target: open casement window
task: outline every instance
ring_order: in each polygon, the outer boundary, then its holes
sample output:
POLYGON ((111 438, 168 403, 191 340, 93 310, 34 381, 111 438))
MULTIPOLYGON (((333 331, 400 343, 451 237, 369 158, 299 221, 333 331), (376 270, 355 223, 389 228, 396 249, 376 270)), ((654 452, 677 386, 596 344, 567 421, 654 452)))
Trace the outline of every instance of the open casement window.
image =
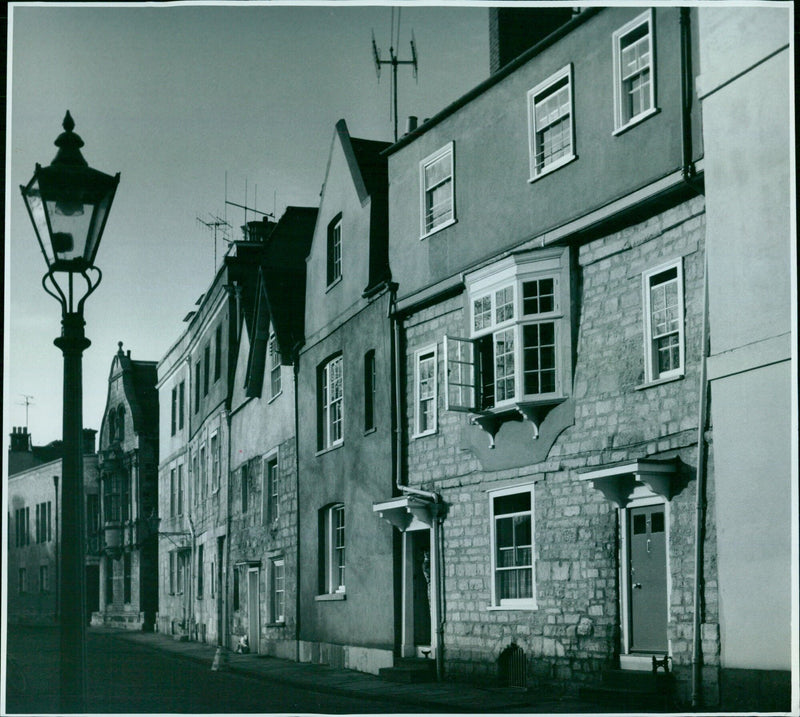
POLYGON ((454 222, 455 218, 453 186, 454 182, 453 161, 453 141, 420 162, 421 207, 421 234, 423 238, 454 222))
POLYGON ((276 526, 279 516, 280 482, 278 470, 278 458, 276 454, 263 459, 262 470, 262 525, 276 526))
POLYGON ((494 436, 504 413, 517 411, 534 424, 534 435, 538 436, 538 427, 546 412, 566 398, 571 388, 571 342, 568 250, 563 249, 534 251, 511 257, 466 277, 469 307, 470 338, 445 336, 446 409, 479 414, 472 420, 494 436))
POLYGON ((613 35, 614 99, 615 119, 615 133, 620 131, 654 113, 656 109, 655 103, 653 21, 653 10, 647 10, 618 30, 613 35))
POLYGON ((645 327, 645 358, 646 380, 650 382, 682 376, 684 372, 684 314, 682 265, 680 261, 666 264, 644 273, 643 280, 645 327))
POLYGON ((535 609, 534 571, 533 486, 510 488, 490 493, 491 536, 492 544, 492 606, 498 608, 521 609, 535 609))
POLYGON ((529 141, 530 145, 530 176, 532 180, 565 164, 575 158, 572 89, 572 68, 571 63, 528 92, 529 141))

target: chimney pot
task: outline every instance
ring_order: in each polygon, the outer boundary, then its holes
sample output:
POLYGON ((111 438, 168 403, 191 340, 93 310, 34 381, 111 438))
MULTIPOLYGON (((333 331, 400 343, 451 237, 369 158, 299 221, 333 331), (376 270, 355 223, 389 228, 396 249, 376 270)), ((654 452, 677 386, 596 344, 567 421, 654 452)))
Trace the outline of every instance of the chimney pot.
POLYGON ((418 117, 413 115, 409 115, 407 119, 407 123, 406 132, 407 134, 417 129, 418 123, 418 117))

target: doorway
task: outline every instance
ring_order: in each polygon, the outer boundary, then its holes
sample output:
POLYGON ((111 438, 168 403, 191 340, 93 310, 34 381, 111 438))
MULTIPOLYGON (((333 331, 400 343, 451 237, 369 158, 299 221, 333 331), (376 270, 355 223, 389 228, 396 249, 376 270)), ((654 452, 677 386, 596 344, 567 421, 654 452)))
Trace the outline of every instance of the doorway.
POLYGON ((627 508, 628 572, 628 648, 630 653, 666 653, 668 649, 667 630, 668 612, 666 508, 664 503, 627 508))
POLYGON ((259 650, 259 641, 260 629, 259 620, 260 616, 259 595, 259 570, 257 567, 248 569, 248 607, 247 611, 248 619, 248 630, 247 632, 250 651, 257 654, 259 650))
POLYGON ((418 530, 410 533, 411 543, 412 577, 412 603, 413 637, 415 651, 430 652, 431 644, 431 593, 430 530, 418 530))

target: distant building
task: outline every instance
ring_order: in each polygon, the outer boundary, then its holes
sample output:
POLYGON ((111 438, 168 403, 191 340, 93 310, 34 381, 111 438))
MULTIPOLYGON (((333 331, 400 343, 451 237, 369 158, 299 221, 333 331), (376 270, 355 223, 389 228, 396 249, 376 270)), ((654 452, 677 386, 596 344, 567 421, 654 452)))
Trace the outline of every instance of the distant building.
POLYGON ((102 542, 100 548, 103 554, 100 572, 100 608, 92 617, 92 624, 121 627, 128 629, 153 630, 157 608, 158 491, 157 476, 158 452, 158 396, 156 390, 156 364, 152 361, 131 360, 130 351, 124 352, 120 341, 118 351, 112 361, 108 382, 108 395, 100 432, 99 467, 102 498, 101 521, 102 542))
MULTIPOLYGON (((59 621, 59 552, 61 524, 62 463, 61 459, 62 445, 59 440, 45 446, 33 446, 27 428, 15 427, 11 433, 8 457, 8 556, 6 589, 9 622, 27 624, 51 624, 59 621)), ((96 431, 84 428, 83 463, 87 538, 86 573, 88 622, 90 613, 98 608, 99 561, 98 548, 99 532, 98 460, 94 445, 96 431)))

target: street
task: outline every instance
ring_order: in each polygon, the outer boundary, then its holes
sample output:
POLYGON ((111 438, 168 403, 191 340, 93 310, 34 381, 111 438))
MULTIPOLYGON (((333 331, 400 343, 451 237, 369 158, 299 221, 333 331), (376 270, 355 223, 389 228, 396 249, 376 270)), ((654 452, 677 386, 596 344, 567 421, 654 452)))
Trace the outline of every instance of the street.
MULTIPOLYGON (((88 701, 85 710, 90 713, 370 713, 417 713, 424 710, 418 705, 322 693, 224 671, 212 671, 208 665, 131 642, 113 633, 90 631, 87 636, 88 701)), ((58 649, 58 632, 56 628, 21 628, 10 625, 8 632, 7 713, 40 713, 59 712, 58 649)))

